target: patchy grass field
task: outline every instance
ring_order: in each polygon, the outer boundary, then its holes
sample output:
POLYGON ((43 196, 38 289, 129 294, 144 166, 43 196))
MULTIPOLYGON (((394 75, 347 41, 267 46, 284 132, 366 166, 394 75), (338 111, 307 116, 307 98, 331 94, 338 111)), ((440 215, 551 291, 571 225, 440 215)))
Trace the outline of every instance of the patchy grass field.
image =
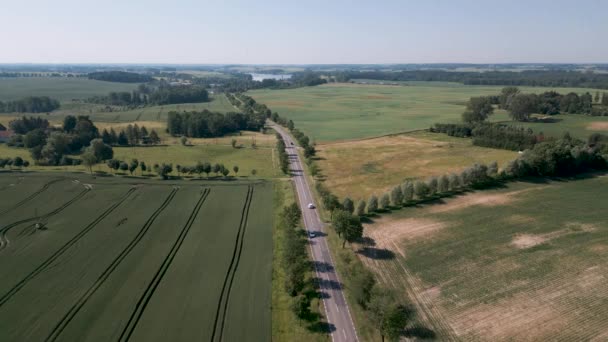
POLYGON ((0 78, 0 101, 13 100, 23 98, 29 96, 48 96, 59 100, 64 103, 73 99, 82 99, 97 95, 105 95, 110 92, 115 91, 131 91, 136 89, 139 84, 100 81, 81 78, 32 77, 34 78, 0 78))
MULTIPOLYGON (((271 109, 288 118, 293 119, 297 126, 319 142, 372 137, 392 133, 425 129, 437 122, 459 122, 467 100, 472 96, 495 95, 501 91, 502 86, 470 86, 454 83, 411 82, 400 86, 342 83, 285 90, 255 90, 247 93, 258 101, 268 105, 271 109)), ((590 91, 595 95, 595 90, 579 88, 555 88, 562 93, 573 91, 579 93, 590 91)), ((523 92, 544 92, 551 88, 520 87, 523 92)), ((594 118, 587 117, 591 123, 594 118)))
MULTIPOLYGON (((527 122, 523 123, 517 122, 513 122, 514 125, 518 125, 527 128, 531 128, 536 132, 542 132, 546 135, 550 136, 559 137, 563 136, 565 132, 569 132, 571 136, 585 140, 593 133, 601 133, 608 134, 608 117, 597 117, 582 115, 566 114, 555 115, 550 117, 554 122, 547 123, 539 122, 527 122)), ((506 112, 502 111, 498 111, 495 115, 491 117, 491 121, 506 121, 511 122, 506 112)))
POLYGON ((210 341, 271 340, 272 205, 273 186, 266 182, 161 182, 82 176, 51 174, 30 175, 3 173, 0 177, 0 228, 0 258, 4 261, 0 283, 0 341, 45 340, 85 341, 100 340, 201 340, 210 341), (36 229, 34 223, 44 223, 44 229, 36 229))
POLYGON ((489 163, 495 161, 501 166, 516 158, 517 152, 473 146, 470 139, 455 138, 442 134, 437 134, 426 132, 415 132, 406 134, 369 139, 323 144, 318 146, 319 165, 322 175, 326 178, 325 183, 335 194, 341 197, 348 196, 355 199, 359 198, 365 199, 374 194, 379 195, 407 179, 418 178, 440 175, 461 170, 472 165, 477 162, 489 163))
POLYGON ((558 341, 605 340, 608 335, 608 221, 606 213, 608 175, 569 181, 531 182, 510 183, 503 189, 475 192, 420 207, 402 209, 365 225, 365 233, 376 243, 360 254, 361 259, 377 274, 380 281, 407 294, 415 303, 421 321, 437 333, 440 340, 487 341, 558 341))
POLYGON ((30 116, 41 116, 50 121, 58 123, 62 122, 66 115, 87 115, 95 122, 123 123, 125 122, 150 121, 166 122, 168 113, 172 111, 201 111, 206 109, 215 112, 235 112, 237 111, 229 102, 223 93, 215 96, 210 96, 211 102, 197 103, 175 104, 159 106, 153 106, 128 110, 121 110, 117 109, 111 112, 106 111, 104 105, 75 102, 64 102, 59 109, 48 114, 44 113, 18 113, 0 114, 0 122, 25 115, 30 116))

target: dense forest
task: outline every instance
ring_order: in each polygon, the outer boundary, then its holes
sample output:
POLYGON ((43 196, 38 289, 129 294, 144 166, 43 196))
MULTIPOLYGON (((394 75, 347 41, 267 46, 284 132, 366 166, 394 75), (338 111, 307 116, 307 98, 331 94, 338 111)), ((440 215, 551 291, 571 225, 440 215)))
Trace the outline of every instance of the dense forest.
POLYGON ((10 113, 14 112, 25 113, 37 113, 50 112, 60 107, 59 101, 50 98, 46 96, 32 96, 17 100, 4 102, 0 101, 0 113, 10 113))
POLYGON ((196 103, 210 101, 207 90, 199 86, 173 86, 162 84, 157 87, 151 87, 142 84, 138 89, 131 92, 112 92, 105 96, 98 96, 92 97, 86 100, 87 102, 107 105, 126 106, 159 105, 182 103, 196 103))
POLYGON ((465 72, 434 70, 415 70, 413 71, 362 71, 338 72, 333 74, 337 80, 342 82, 354 79, 368 79, 390 81, 431 81, 454 82, 462 83, 468 85, 502 85, 525 86, 568 87, 582 87, 608 89, 608 74, 560 70, 528 70, 519 72, 507 71, 465 72))
POLYGON ((205 110, 201 112, 172 112, 168 113, 167 130, 172 136, 203 137, 217 137, 243 130, 258 131, 263 128, 266 117, 264 114, 258 114, 228 113, 224 114, 212 112, 205 110))
POLYGON ((130 83, 142 83, 149 82, 153 80, 153 78, 147 75, 136 73, 120 71, 104 71, 100 72, 93 72, 88 74, 88 78, 96 80, 113 82, 130 83))

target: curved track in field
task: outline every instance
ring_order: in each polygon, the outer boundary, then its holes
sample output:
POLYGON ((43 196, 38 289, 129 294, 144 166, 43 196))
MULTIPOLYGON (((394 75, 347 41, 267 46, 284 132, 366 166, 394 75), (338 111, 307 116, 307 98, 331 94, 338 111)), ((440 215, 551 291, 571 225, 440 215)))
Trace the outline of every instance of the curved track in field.
POLYGON ((73 245, 101 222, 106 217, 112 213, 117 208, 137 189, 131 188, 126 194, 121 197, 118 201, 108 208, 94 220, 75 236, 58 249, 58 250, 35 269, 27 275, 12 288, 0 298, 0 308, 14 295, 32 279, 42 272, 56 260, 73 245))
POLYGON ((0 211, 0 215, 6 214, 6 213, 16 209, 33 199, 45 191, 52 185, 56 183, 66 179, 67 178, 59 178, 54 180, 53 180, 46 183, 38 190, 33 193, 26 198, 15 204, 11 207, 6 209, 1 212, 0 211))
POLYGON ((17 221, 5 226, 0 229, 0 251, 7 247, 10 242, 6 236, 7 233, 12 229, 21 224, 31 222, 38 220, 45 220, 59 213, 81 198, 91 190, 88 188, 86 188, 78 194, 73 198, 59 207, 52 211, 48 213, 43 215, 17 221))
POLYGON ((250 185, 242 211, 242 213, 232 256, 228 271, 224 280, 220 297, 218 302, 211 341, 222 341, 227 310, 230 294, 232 288, 233 282, 239 263, 243 247, 245 231, 246 231, 248 217, 253 195, 254 187, 250 185))
POLYGON ((119 341, 128 341, 131 337, 135 329, 149 302, 153 296, 155 291, 161 282, 189 232, 201 208, 210 192, 210 189, 204 189, 201 195, 187 221, 166 257, 140 298, 136 306, 120 336, 119 341))
POLYGON ((161 205, 148 219, 137 234, 103 272, 92 285, 74 304, 70 309, 61 319, 44 341, 56 341, 61 334, 76 315, 94 294, 103 284, 120 264, 140 242, 146 234, 151 226, 164 209, 168 206, 175 196, 178 191, 178 188, 174 188, 161 205))

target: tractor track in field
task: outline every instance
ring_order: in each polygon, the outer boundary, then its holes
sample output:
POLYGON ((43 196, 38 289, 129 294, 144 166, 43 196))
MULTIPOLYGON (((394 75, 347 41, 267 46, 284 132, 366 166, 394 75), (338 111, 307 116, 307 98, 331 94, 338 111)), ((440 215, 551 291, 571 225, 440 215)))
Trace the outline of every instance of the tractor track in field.
POLYGON ((211 342, 215 341, 217 336, 217 341, 222 341, 227 310, 231 290, 233 282, 239 263, 244 242, 244 238, 247 225, 248 217, 254 190, 254 186, 249 186, 245 202, 243 206, 241 217, 231 261, 223 284, 221 294, 218 302, 212 335, 211 342))
POLYGON ((137 234, 96 280, 88 290, 84 293, 61 319, 56 325, 44 341, 56 341, 68 325, 82 308, 121 263, 139 243, 146 234, 156 219, 172 201, 179 189, 174 187, 173 189, 161 205, 148 219, 137 234))
POLYGON ((131 188, 116 202, 108 208, 99 216, 76 235, 62 246, 58 250, 35 269, 27 275, 5 294, 0 299, 0 307, 2 307, 6 302, 31 280, 46 269, 66 251, 100 223, 104 219, 109 215, 125 201, 137 188, 131 188))
POLYGON ((0 233, 0 252, 8 246, 9 242, 8 238, 6 236, 8 232, 15 227, 20 225, 24 223, 35 221, 41 219, 45 220, 59 213, 81 198, 88 193, 92 189, 86 188, 78 194, 73 198, 59 207, 52 211, 46 214, 39 216, 32 217, 14 222, 1 228, 0 233))
POLYGON ((26 198, 15 204, 11 207, 4 210, 4 211, 0 212, 0 215, 6 214, 6 213, 16 209, 33 199, 45 191, 52 185, 56 183, 66 179, 67 178, 60 178, 48 182, 44 184, 41 188, 30 195, 26 198))
POLYGON ((131 337, 148 304, 169 268, 182 245, 192 226, 202 206, 206 200, 211 190, 207 188, 202 191, 202 193, 194 208, 169 252, 166 256, 156 273, 139 300, 120 336, 119 341, 128 341, 131 337))

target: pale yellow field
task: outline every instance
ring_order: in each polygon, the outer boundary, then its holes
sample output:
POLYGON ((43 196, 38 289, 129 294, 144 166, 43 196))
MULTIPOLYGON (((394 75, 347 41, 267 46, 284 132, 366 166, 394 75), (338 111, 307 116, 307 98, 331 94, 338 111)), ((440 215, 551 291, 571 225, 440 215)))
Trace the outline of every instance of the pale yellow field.
POLYGON ((495 161, 501 166, 516 158, 517 152, 473 146, 470 139, 455 138, 440 134, 425 132, 416 132, 407 134, 368 139, 318 145, 320 159, 318 162, 322 175, 326 177, 325 184, 339 197, 349 196, 355 199, 366 198, 373 194, 379 195, 407 179, 425 178, 462 170, 476 163, 489 163, 495 161))

